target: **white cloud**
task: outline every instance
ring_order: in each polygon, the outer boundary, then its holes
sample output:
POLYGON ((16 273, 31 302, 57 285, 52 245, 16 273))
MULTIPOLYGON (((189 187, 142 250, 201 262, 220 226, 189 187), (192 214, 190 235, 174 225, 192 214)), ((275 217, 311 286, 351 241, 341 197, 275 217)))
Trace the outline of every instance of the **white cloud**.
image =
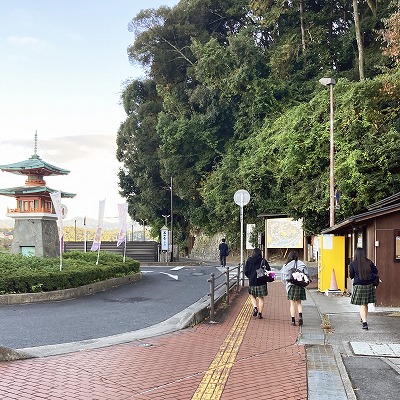
POLYGON ((83 38, 80 34, 74 33, 67 33, 66 32, 65 37, 68 39, 72 41, 74 41, 78 42, 83 40, 83 38))
POLYGON ((22 46, 29 47, 34 50, 38 50, 41 49, 46 46, 46 42, 45 41, 35 37, 25 36, 10 36, 6 39, 8 43, 14 46, 22 46))

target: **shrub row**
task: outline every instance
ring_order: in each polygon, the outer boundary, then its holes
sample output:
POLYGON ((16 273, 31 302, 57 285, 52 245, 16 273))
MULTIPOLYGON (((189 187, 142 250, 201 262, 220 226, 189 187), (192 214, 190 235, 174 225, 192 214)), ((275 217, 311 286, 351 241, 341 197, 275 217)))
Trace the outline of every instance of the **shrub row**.
POLYGON ((139 272, 140 265, 138 261, 127 257, 124 263, 122 255, 110 252, 100 251, 99 262, 96 266, 97 256, 97 252, 88 252, 72 251, 63 253, 62 262, 62 269, 60 272, 60 258, 56 258, 28 257, 17 254, 6 254, 0 253, 0 294, 11 293, 27 293, 42 292, 72 288, 112 278, 124 276, 139 272))

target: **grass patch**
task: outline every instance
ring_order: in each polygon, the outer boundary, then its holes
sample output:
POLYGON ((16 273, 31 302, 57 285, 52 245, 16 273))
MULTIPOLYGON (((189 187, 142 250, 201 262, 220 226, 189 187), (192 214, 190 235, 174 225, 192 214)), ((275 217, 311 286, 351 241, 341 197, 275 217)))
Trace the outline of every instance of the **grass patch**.
POLYGON ((97 252, 90 252, 70 251, 63 254, 62 271, 60 271, 60 258, 47 258, 31 256, 27 257, 20 254, 10 254, 0 253, 0 294, 17 293, 27 293, 44 292, 72 288, 77 287, 112 278, 125 276, 139 272, 140 264, 138 261, 127 257, 123 263, 123 256, 115 253, 100 251, 99 263, 96 266, 97 256, 97 252))

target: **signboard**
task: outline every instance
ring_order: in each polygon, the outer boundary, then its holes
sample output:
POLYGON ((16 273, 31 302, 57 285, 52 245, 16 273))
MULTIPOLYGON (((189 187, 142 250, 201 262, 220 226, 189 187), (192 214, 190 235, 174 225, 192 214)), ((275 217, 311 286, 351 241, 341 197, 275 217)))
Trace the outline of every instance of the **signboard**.
POLYGON ((169 237, 169 231, 167 227, 165 226, 161 228, 161 251, 168 251, 169 237))
POLYGON ((296 220, 291 219, 293 218, 276 218, 272 219, 267 219, 267 248, 303 248, 303 238, 302 219, 296 220))

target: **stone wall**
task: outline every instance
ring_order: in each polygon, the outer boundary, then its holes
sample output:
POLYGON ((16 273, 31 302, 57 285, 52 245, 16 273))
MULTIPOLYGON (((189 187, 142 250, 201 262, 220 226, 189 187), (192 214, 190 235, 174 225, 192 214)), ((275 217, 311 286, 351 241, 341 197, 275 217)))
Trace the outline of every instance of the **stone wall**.
MULTIPOLYGON (((222 238, 226 236, 222 233, 218 233, 218 234, 211 236, 200 234, 195 237, 193 248, 190 254, 189 253, 189 258, 198 260, 211 261, 219 264, 219 252, 218 248, 222 238)), ((234 249, 232 247, 227 238, 227 243, 231 252, 227 258, 227 263, 237 262, 238 252, 234 249)), ((239 251, 239 259, 240 257, 240 249, 239 251)))
POLYGON ((15 218, 14 234, 12 245, 12 252, 17 254, 21 252, 23 247, 31 248, 32 255, 40 257, 59 257, 59 238, 56 218, 33 217, 31 218, 15 218))

